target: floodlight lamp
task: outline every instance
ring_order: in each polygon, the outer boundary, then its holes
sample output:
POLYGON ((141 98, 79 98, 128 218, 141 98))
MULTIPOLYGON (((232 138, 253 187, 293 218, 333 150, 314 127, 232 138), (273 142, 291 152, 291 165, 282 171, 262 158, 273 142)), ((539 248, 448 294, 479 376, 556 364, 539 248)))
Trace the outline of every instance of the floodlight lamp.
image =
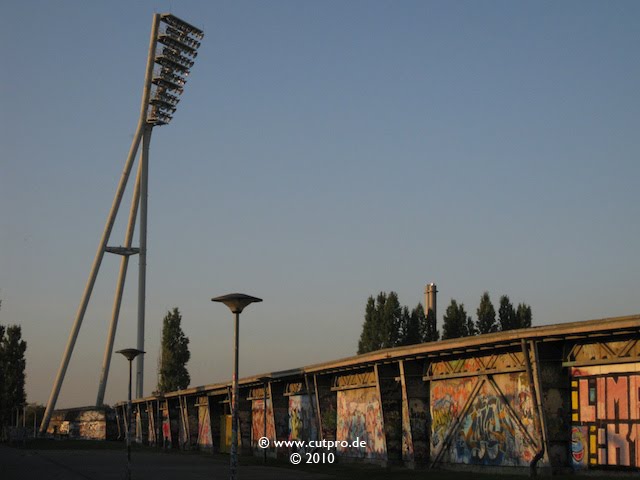
POLYGON ((176 40, 189 46, 196 49, 200 47, 201 44, 202 43, 188 36, 188 34, 180 31, 174 28, 167 26, 165 30, 165 33, 176 40))
POLYGON ((194 57, 196 56, 196 49, 166 34, 161 34, 158 38, 159 42, 169 47, 180 51, 182 53, 194 57))
POLYGON ((155 98, 161 101, 174 106, 178 104, 180 99, 178 96, 176 96, 172 95, 167 92, 161 91, 158 89, 155 93, 155 98))
POLYGON ((189 72, 189 68, 181 64, 176 62, 170 58, 161 55, 156 57, 155 62, 160 65, 167 68, 178 71, 186 76, 189 72))
POLYGON ((151 82, 162 88, 169 90, 175 91, 180 94, 183 92, 182 86, 176 84, 161 77, 154 77, 151 82))
POLYGON ((177 63, 186 67, 186 68, 190 68, 194 66, 194 61, 188 58, 181 55, 179 51, 170 48, 165 46, 162 50, 161 55, 177 63))
POLYGON ((181 87, 183 87, 186 82, 186 80, 182 77, 173 73, 173 71, 163 68, 158 74, 160 77, 181 87))
POLYGON ((153 105, 163 110, 166 110, 170 112, 168 113, 172 113, 176 111, 176 107, 158 98, 154 98, 149 102, 153 105))
POLYGON ((191 34, 195 37, 200 40, 204 37, 204 32, 190 24, 178 18, 171 14, 161 14, 161 20, 165 23, 181 30, 187 32, 191 34))

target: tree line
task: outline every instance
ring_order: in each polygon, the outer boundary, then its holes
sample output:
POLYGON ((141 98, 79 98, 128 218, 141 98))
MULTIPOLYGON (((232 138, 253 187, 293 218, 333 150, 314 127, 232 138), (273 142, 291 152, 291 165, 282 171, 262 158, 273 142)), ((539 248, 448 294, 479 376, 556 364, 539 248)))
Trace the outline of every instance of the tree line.
POLYGON ((501 295, 497 313, 487 291, 483 293, 476 311, 477 319, 475 320, 466 312, 464 304, 452 299, 443 316, 442 335, 437 327, 435 313, 430 309, 425 316, 424 306, 420 303, 412 309, 401 305, 396 292, 388 292, 380 292, 375 298, 371 296, 367 299, 363 325, 358 347, 358 354, 386 348, 434 341, 475 335, 531 327, 532 321, 532 308, 528 305, 520 302, 515 308, 507 295, 501 295))

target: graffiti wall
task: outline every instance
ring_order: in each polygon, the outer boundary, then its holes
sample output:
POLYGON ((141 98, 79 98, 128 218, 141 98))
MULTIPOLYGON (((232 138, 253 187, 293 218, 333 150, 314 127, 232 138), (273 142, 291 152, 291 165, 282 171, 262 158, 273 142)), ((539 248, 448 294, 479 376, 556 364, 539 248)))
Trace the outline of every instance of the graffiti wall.
POLYGON ((198 407, 198 436, 197 443, 199 449, 211 449, 213 446, 210 415, 209 407, 207 397, 199 398, 198 407))
POLYGON ((311 398, 307 395, 294 395, 289 397, 289 440, 312 440, 317 439, 317 433, 316 420, 311 398))
POLYGON ((636 468, 640 466, 640 362, 616 365, 577 367, 571 368, 571 392, 572 414, 571 447, 572 462, 575 469, 594 468, 601 466, 629 467, 636 468))
POLYGON ((141 407, 139 404, 134 413, 135 417, 135 424, 134 439, 133 441, 137 443, 142 444, 143 440, 143 429, 141 413, 140 409, 141 407))
POLYGON ((485 378, 471 377, 433 382, 431 396, 433 422, 432 441, 432 457, 442 462, 494 466, 529 466, 539 448, 541 441, 534 425, 534 404, 526 372, 497 375, 485 378))
POLYGON ((455 426, 455 422, 465 406, 477 381, 477 377, 468 377, 464 378, 447 380, 433 382, 431 386, 430 398, 432 423, 431 442, 431 451, 434 458, 439 455, 444 447, 445 440, 450 436, 452 428, 455 426))
MULTIPOLYGON (((256 450, 263 452, 258 446, 258 440, 265 435, 265 408, 264 399, 256 399, 252 401, 251 424, 251 441, 252 447, 256 450)), ((273 410, 271 399, 267 397, 266 412, 266 437, 273 441, 275 438, 275 430, 273 410)))
POLYGON ((381 404, 376 387, 337 391, 337 421, 336 440, 352 442, 357 438, 366 442, 366 447, 355 448, 351 447, 341 447, 337 449, 338 454, 348 457, 366 458, 371 459, 386 460, 387 454, 384 433, 381 404))
POLYGON ((413 453, 414 459, 421 462, 426 460, 428 452, 428 446, 427 442, 428 436, 428 406, 426 401, 420 398, 410 398, 408 402, 410 422, 412 433, 413 453))
POLYGON ((171 421, 168 408, 164 408, 161 410, 162 414, 162 429, 163 447, 168 449, 172 448, 171 423, 171 421))

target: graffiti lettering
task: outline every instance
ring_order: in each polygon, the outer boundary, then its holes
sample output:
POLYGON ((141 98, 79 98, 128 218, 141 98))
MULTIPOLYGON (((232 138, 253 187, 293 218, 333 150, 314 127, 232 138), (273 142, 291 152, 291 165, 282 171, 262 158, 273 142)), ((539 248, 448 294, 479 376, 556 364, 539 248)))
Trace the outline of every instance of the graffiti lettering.
MULTIPOLYGON (((577 367, 572 370, 572 376, 580 378, 572 383, 572 408, 575 413, 572 431, 572 458, 575 469, 587 466, 586 458, 589 458, 588 466, 609 465, 635 467, 640 466, 640 442, 638 438, 640 426, 639 420, 640 414, 639 397, 640 375, 621 371, 620 366, 577 367), (587 444, 587 428, 590 428, 589 441, 587 444)), ((630 370, 636 370, 637 366, 630 365, 630 370)))

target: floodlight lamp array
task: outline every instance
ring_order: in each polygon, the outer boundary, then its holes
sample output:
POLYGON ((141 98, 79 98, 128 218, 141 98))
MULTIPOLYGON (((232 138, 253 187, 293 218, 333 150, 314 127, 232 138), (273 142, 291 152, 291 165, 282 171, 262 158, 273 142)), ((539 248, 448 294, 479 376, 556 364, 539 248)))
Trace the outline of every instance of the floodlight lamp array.
POLYGON ((157 39, 159 47, 154 60, 156 66, 152 80, 153 90, 149 104, 147 122, 156 125, 163 125, 169 123, 184 90, 187 78, 193 65, 204 34, 203 31, 170 14, 163 14, 159 17, 161 22, 157 39))

